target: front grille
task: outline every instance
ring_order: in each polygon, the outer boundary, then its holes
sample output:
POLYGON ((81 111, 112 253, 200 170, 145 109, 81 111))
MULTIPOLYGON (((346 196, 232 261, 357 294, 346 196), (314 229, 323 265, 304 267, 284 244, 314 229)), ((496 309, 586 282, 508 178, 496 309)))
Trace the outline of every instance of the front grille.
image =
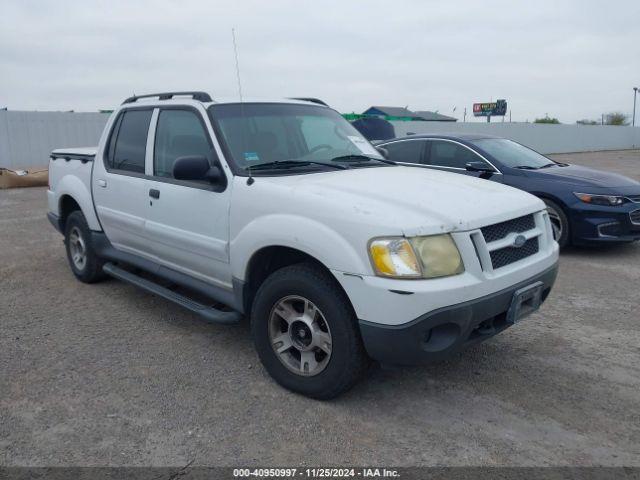
POLYGON ((631 211, 629 215, 632 223, 640 225, 640 209, 636 209, 638 210, 631 211))
POLYGON ((625 198, 627 198, 631 201, 636 203, 640 203, 640 195, 629 195, 625 198))
POLYGON ((539 251, 539 246, 538 237, 534 237, 526 241, 522 247, 518 248, 511 246, 492 251, 490 253, 493 268, 496 269, 500 268, 535 254, 539 251))
POLYGON ((534 215, 527 215, 522 217, 517 218, 500 223, 481 228, 482 233, 486 242, 489 243, 503 238, 512 233, 521 233, 535 228, 534 215))

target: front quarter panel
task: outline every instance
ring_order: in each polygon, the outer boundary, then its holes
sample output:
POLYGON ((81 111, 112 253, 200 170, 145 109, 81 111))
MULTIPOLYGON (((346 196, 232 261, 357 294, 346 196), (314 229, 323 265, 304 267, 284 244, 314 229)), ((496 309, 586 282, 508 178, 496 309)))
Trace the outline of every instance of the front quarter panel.
POLYGON ((371 270, 366 250, 366 240, 356 241, 349 236, 350 232, 344 230, 344 223, 336 220, 332 223, 327 216, 308 210, 312 208, 322 209, 324 205, 317 203, 316 207, 304 206, 302 202, 296 202, 294 198, 286 198, 281 192, 271 189, 263 179, 256 179, 255 185, 247 185, 245 177, 235 177, 230 214, 230 259, 234 278, 244 280, 251 257, 262 248, 273 246, 283 246, 299 250, 315 258, 328 268, 349 273, 370 274, 371 270), (362 251, 357 251, 356 246, 362 244, 362 251))
POLYGON ((362 258, 346 240, 334 230, 323 224, 314 220, 297 215, 281 213, 263 216, 253 219, 238 231, 230 241, 230 256, 233 276, 240 280, 245 280, 248 264, 254 254, 263 248, 273 246, 282 246, 299 250, 313 257, 328 268, 346 272, 361 273, 370 268, 368 264, 364 263, 362 258))

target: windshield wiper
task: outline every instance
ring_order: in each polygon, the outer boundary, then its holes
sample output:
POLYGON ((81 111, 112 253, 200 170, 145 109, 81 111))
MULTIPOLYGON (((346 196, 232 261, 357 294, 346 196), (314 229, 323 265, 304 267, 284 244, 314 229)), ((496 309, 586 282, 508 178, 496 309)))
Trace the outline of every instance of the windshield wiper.
POLYGON ((329 164, 331 163, 303 160, 305 161, 287 160, 276 160, 278 161, 267 162, 254 165, 245 166, 243 170, 249 171, 253 171, 273 169, 286 169, 312 165, 320 165, 342 170, 348 169, 343 165, 329 164))
POLYGON ((335 157, 330 160, 333 162, 348 162, 359 163, 374 160, 387 164, 393 165, 397 165, 397 163, 391 160, 378 158, 374 157, 370 157, 365 155, 355 154, 344 155, 335 157))
POLYGON ((552 166, 558 166, 558 164, 554 163, 549 163, 538 167, 534 166, 526 165, 522 165, 513 167, 513 168, 529 170, 536 170, 541 169, 548 168, 552 166))

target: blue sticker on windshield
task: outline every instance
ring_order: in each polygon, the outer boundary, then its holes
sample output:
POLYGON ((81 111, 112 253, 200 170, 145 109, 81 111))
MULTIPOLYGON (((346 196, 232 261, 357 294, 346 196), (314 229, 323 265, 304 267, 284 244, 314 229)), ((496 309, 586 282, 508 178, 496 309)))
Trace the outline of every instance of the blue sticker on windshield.
POLYGON ((257 153, 258 152, 244 152, 244 157, 245 161, 250 162, 254 162, 259 161, 259 157, 257 153))

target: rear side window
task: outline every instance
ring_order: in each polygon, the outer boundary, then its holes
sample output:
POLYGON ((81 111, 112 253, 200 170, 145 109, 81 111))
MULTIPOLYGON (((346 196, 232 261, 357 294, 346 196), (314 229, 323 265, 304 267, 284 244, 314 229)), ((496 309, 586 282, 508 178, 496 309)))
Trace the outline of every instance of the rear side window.
POLYGON ((197 114, 187 110, 169 110, 160 110, 156 131, 154 151, 154 175, 164 177, 173 178, 173 166, 176 159, 185 156, 204 156, 208 158, 211 164, 211 156, 212 148, 209 142, 207 134, 197 114))
POLYGON ((483 161, 481 158, 469 149, 461 145, 452 142, 437 140, 433 140, 430 147, 429 164, 436 166, 450 167, 464 169, 468 162, 483 161))
POLYGON ((128 110, 123 113, 116 123, 109 145, 109 150, 107 158, 107 168, 144 174, 145 170, 145 159, 147 138, 150 121, 152 114, 152 110, 128 110))
POLYGON ((408 140, 404 141, 398 141, 383 145, 382 148, 384 148, 388 151, 390 160, 398 162, 415 163, 422 163, 423 154, 423 150, 425 142, 420 140, 408 140))

